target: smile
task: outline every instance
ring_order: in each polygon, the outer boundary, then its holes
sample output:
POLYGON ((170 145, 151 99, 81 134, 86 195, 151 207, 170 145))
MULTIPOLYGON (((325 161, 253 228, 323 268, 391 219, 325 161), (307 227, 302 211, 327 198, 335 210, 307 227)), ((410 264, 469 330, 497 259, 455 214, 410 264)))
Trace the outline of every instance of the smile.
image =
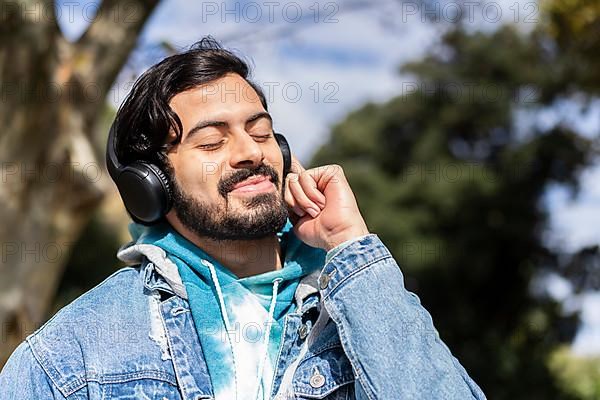
POLYGON ((241 194, 246 193, 251 193, 253 194, 273 191, 275 188, 273 183, 268 176, 253 176, 235 185, 231 193, 241 194))

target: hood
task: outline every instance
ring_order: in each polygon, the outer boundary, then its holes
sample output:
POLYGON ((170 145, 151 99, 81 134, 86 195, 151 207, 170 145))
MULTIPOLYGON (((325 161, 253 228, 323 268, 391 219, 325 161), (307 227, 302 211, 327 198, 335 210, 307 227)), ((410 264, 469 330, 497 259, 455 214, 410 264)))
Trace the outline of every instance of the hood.
MULTIPOLYGON (((130 265, 142 263, 145 257, 152 263, 146 277, 147 280, 152 280, 152 273, 155 272, 168 286, 174 293, 184 299, 188 300, 188 294, 176 264, 167 255, 167 251, 154 243, 158 236, 164 236, 173 229, 166 223, 150 226, 145 226, 131 221, 128 227, 132 240, 122 246, 117 253, 117 258, 130 265)), ((303 276, 296 288, 294 296, 298 309, 302 306, 303 301, 310 295, 318 292, 318 286, 317 279, 321 269, 315 266, 323 266, 325 262, 325 250, 314 248, 302 242, 293 232, 293 226, 288 218, 285 226, 277 233, 284 256, 284 264, 279 276, 285 279, 300 275, 303 276)), ((269 292, 266 284, 270 285, 272 278, 280 271, 272 271, 261 274, 238 279, 238 281, 251 289, 260 293, 269 292)), ((215 264, 219 263, 184 238, 182 238, 197 250, 201 251, 203 258, 215 264)), ((229 275, 236 279, 234 275, 229 275)))

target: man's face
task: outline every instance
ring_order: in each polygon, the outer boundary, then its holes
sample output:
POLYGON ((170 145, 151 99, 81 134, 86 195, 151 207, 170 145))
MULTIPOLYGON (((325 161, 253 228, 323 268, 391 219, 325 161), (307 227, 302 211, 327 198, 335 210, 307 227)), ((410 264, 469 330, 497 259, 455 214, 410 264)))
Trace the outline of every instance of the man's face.
MULTIPOLYGON (((173 182, 174 205, 167 217, 173 219, 173 212, 185 227, 196 234, 218 240, 245 240, 261 238, 278 232, 285 224, 288 214, 283 195, 283 163, 282 154, 273 133, 272 122, 255 91, 243 78, 236 74, 227 74, 222 78, 174 96, 169 104, 182 121, 183 128, 182 141, 169 152, 168 157, 174 171, 173 182), (262 182, 251 184, 255 179, 262 182)), ((176 135, 172 132, 167 141, 172 141, 176 135)))

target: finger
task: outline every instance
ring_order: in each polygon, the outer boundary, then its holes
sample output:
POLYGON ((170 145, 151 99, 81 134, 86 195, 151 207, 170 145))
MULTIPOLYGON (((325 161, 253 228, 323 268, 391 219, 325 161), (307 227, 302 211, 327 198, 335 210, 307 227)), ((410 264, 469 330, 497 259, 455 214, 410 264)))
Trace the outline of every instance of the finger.
POLYGON ((334 164, 327 165, 318 167, 305 171, 312 176, 317 185, 317 190, 323 193, 327 193, 325 188, 329 185, 348 184, 344 174, 342 167, 338 165, 334 164))
POLYGON ((316 181, 312 175, 307 171, 299 175, 299 182, 304 192, 310 200, 311 200, 322 209, 324 208, 326 203, 326 199, 324 195, 318 190, 316 181))
POLYGON ((292 154, 291 159, 292 157, 292 161, 290 171, 295 173, 299 174, 305 171, 305 169, 296 157, 292 154))
POLYGON ((286 185, 284 194, 284 198, 288 206, 294 214, 301 217, 307 214, 297 202, 290 190, 288 178, 286 176, 286 185))
POLYGON ((307 197, 302 188, 299 182, 298 175, 293 173, 288 176, 288 185, 291 192, 296 202, 300 207, 314 218, 317 216, 320 211, 320 207, 307 197))

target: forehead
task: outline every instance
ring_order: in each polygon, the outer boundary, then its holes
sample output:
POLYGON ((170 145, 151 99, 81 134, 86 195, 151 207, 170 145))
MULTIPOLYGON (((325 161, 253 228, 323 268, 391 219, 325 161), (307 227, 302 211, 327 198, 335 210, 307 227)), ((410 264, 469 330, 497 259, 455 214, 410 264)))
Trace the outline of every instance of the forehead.
POLYGON ((171 108, 177 113, 185 127, 186 123, 184 120, 191 118, 197 120, 200 118, 221 119, 225 120, 236 115, 265 110, 257 93, 244 78, 236 74, 226 74, 226 75, 214 81, 196 87, 178 94, 171 99, 170 104, 171 108))

